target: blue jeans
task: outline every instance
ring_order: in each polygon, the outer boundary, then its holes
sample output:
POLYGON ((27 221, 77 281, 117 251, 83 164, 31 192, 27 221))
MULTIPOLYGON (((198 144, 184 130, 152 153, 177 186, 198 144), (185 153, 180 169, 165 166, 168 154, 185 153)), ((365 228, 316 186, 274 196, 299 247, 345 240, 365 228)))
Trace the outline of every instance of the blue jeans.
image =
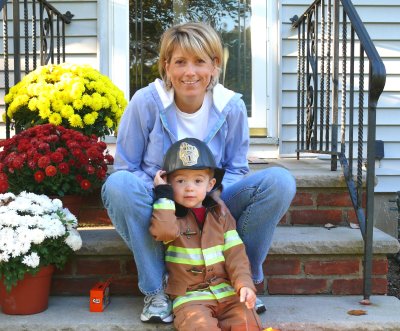
MULTIPOLYGON (((224 189, 221 197, 237 221, 238 232, 245 244, 251 265, 253 280, 257 283, 264 279, 262 267, 272 241, 273 234, 276 226, 287 210, 295 194, 295 181, 293 177, 286 169, 278 167, 272 167, 249 175, 238 182, 224 189)), ((154 241, 149 232, 149 228, 153 201, 153 191, 146 189, 140 178, 127 171, 116 171, 109 176, 102 189, 102 198, 111 220, 120 235, 133 253, 138 272, 139 286, 140 291, 145 295, 158 293, 163 288, 163 278, 165 273, 164 252, 162 243, 154 241)))

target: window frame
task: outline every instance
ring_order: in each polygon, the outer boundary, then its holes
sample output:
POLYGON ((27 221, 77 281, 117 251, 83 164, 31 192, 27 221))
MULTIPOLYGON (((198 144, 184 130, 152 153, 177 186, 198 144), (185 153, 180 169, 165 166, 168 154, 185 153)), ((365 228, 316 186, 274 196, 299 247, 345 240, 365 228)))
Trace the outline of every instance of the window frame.
MULTIPOLYGON (((252 8, 253 14, 251 18, 251 28, 258 33, 252 33, 252 80, 253 84, 252 97, 252 116, 248 118, 251 136, 259 136, 278 137, 278 108, 280 101, 280 80, 278 79, 280 44, 278 37, 278 0, 269 1, 261 0, 252 0, 252 8)), ((129 1, 119 0, 98 1, 98 13, 99 51, 100 57, 99 61, 100 71, 105 74, 124 92, 125 96, 129 99, 129 1)))

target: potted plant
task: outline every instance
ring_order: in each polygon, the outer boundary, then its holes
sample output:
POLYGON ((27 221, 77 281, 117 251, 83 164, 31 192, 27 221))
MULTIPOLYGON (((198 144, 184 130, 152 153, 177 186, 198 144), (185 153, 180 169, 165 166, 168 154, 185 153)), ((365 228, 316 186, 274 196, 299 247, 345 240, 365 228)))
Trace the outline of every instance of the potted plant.
POLYGON ((52 64, 39 67, 25 76, 21 81, 11 88, 9 92, 4 98, 7 105, 7 115, 17 128, 26 129, 38 125, 47 123, 59 125, 79 131, 87 135, 93 134, 99 137, 103 137, 110 134, 116 130, 123 112, 127 104, 122 91, 107 77, 88 65, 64 64, 52 64))
POLYGON ((91 192, 102 185, 106 176, 108 165, 113 163, 113 157, 108 153, 106 144, 93 135, 87 136, 77 131, 50 124, 44 124, 33 127, 0 142, 0 193, 11 192, 15 194, 25 191, 49 195, 47 196, 83 195, 91 192))
POLYGON ((11 314, 30 314, 42 311, 47 308, 51 277, 54 267, 59 268, 63 267, 72 253, 81 248, 82 242, 79 233, 76 229, 77 223, 75 216, 70 213, 68 209, 63 209, 62 202, 57 199, 51 199, 44 195, 39 195, 32 193, 22 192, 17 195, 10 193, 0 194, 0 302, 4 313, 11 314))

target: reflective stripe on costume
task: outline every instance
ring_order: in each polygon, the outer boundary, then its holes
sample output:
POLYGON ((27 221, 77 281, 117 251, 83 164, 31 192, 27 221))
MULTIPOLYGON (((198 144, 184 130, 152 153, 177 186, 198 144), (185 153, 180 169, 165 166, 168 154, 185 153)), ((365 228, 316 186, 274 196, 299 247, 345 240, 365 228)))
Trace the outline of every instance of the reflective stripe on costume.
POLYGON ((223 250, 223 246, 222 245, 218 245, 205 249, 203 249, 203 254, 205 262, 205 265, 209 266, 216 263, 220 262, 224 262, 225 260, 222 250, 223 250))
POLYGON ((160 209, 171 210, 175 210, 175 202, 169 199, 165 198, 159 198, 153 205, 153 209, 160 209))
POLYGON ((224 238, 225 242, 223 250, 225 251, 229 249, 230 248, 243 243, 236 230, 229 230, 231 231, 227 231, 224 235, 224 238))
POLYGON ((187 295, 177 297, 173 302, 173 309, 174 309, 183 304, 189 302, 193 301, 206 300, 219 300, 226 297, 231 296, 236 294, 232 286, 226 283, 222 283, 215 286, 211 286, 207 289, 198 291, 190 291, 185 294, 187 295))
POLYGON ((165 261, 173 263, 193 265, 205 265, 201 248, 186 248, 170 245, 167 249, 165 253, 165 261))

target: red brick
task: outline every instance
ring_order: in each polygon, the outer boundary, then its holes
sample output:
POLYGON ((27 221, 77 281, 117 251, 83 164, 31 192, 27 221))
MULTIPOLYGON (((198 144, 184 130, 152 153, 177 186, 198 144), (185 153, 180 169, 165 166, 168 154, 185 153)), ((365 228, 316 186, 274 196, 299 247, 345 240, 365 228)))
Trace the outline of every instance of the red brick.
POLYGON ((301 192, 297 192, 291 204, 291 206, 311 206, 314 204, 312 199, 313 195, 312 193, 301 192))
POLYGON ((387 275, 388 271, 388 260, 385 258, 381 258, 383 259, 375 259, 373 260, 372 273, 375 275, 387 275))
POLYGON ((124 267, 125 273, 129 275, 130 274, 137 274, 137 268, 132 256, 132 258, 130 260, 124 261, 124 267))
POLYGON ((294 275, 299 274, 301 270, 301 266, 300 261, 299 259, 273 258, 267 258, 266 262, 265 262, 263 267, 266 275, 294 275))
POLYGON ((137 296, 142 294, 141 293, 138 287, 138 281, 137 276, 132 275, 128 277, 123 277, 113 278, 111 282, 110 288, 110 292, 111 294, 122 295, 133 295, 137 296))
POLYGON ((289 212, 287 212, 281 219, 279 223, 280 224, 282 225, 289 224, 288 222, 288 218, 289 212))
POLYGON ((328 289, 328 284, 326 279, 295 279, 273 278, 269 278, 267 282, 268 292, 270 294, 314 294, 327 293, 328 289))
POLYGON ((98 277, 76 278, 59 278, 53 277, 52 281, 51 290, 51 295, 84 295, 89 297, 90 290, 98 281, 105 280, 98 277))
POLYGON ((73 263, 74 262, 71 261, 67 262, 63 268, 64 269, 60 269, 62 270, 55 268, 54 275, 54 276, 61 275, 73 275, 73 263))
POLYGON ((311 224, 318 225, 322 225, 327 223, 338 224, 342 222, 342 210, 292 210, 291 213, 291 220, 292 224, 296 224, 311 225, 311 224))
POLYGON ((352 203, 350 198, 349 193, 345 192, 341 193, 319 193, 317 196, 317 206, 327 206, 346 207, 352 207, 352 203))
MULTIPOLYGON (((363 290, 363 279, 337 279, 333 280, 332 287, 332 295, 351 295, 362 294, 363 290)), ((387 282, 386 278, 372 278, 372 294, 387 294, 387 282)))
POLYGON ((85 225, 110 225, 112 224, 107 212, 106 209, 94 208, 90 208, 92 209, 83 209, 80 211, 79 218, 79 224, 80 226, 85 225))
POLYGON ((109 275, 120 274, 121 270, 120 265, 120 261, 117 259, 78 259, 76 262, 76 275, 109 275))
POLYGON ((345 210, 347 220, 349 223, 358 224, 359 224, 356 214, 357 213, 353 210, 355 209, 350 209, 346 211, 345 210))
POLYGON ((358 273, 360 270, 360 262, 357 258, 352 260, 320 261, 312 261, 306 262, 304 268, 305 274, 314 275, 345 275, 358 273))

